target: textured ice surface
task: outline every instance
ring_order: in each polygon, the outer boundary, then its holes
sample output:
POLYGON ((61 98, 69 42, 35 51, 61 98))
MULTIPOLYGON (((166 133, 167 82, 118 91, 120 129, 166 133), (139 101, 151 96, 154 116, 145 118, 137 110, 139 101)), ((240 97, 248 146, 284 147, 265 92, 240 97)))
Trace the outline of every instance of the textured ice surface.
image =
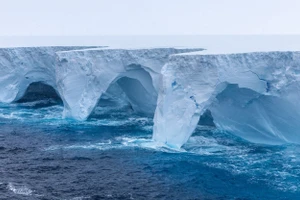
POLYGON ((55 88, 56 90, 56 81, 55 68, 57 65, 55 52, 62 50, 69 50, 74 49, 89 48, 87 47, 29 47, 27 48, 0 48, 0 102, 5 102, 9 103, 17 100, 21 98, 24 94, 27 88, 31 83, 38 82, 43 82, 55 88))
POLYGON ((33 83, 42 83, 50 86, 57 91, 64 103, 64 116, 82 120, 86 119, 91 113, 96 106, 100 99, 110 98, 113 99, 117 96, 123 97, 122 103, 128 102, 135 111, 150 115, 153 115, 156 107, 157 93, 159 87, 160 71, 164 64, 168 61, 169 55, 193 51, 202 49, 162 48, 132 49, 98 48, 86 47, 28 47, 26 48, 4 48, 0 49, 0 102, 10 103, 17 101, 24 96, 27 88, 33 83))
POLYGON ((170 55, 172 54, 195 51, 201 49, 187 49, 165 48, 131 49, 95 48, 97 49, 79 50, 58 52, 57 54, 61 65, 56 70, 58 89, 62 96, 65 105, 64 116, 71 117, 81 120, 85 120, 92 112, 100 98, 107 90, 111 84, 118 82, 118 84, 126 94, 134 110, 140 112, 151 114, 154 113, 157 99, 157 93, 160 86, 160 72, 165 63, 167 63, 170 55))
POLYGON ((176 55, 172 56, 169 62, 162 69, 163 80, 162 87, 159 93, 157 107, 154 122, 155 122, 153 139, 170 146, 179 147, 185 143, 193 132, 198 122, 201 115, 207 109, 209 109, 214 119, 214 123, 220 128, 231 132, 251 141, 270 144, 286 142, 300 142, 299 125, 300 108, 297 104, 297 99, 299 99, 299 86, 300 52, 259 52, 255 53, 227 54, 208 54, 196 53, 176 55))
MULTIPOLYGON (((0 102, 9 103, 19 101, 25 94, 27 88, 34 83, 40 83, 51 86, 61 99, 64 105, 63 116, 80 120, 86 120, 96 108, 100 106, 100 112, 107 102, 114 102, 119 106, 130 106, 133 111, 151 116, 155 113, 154 122, 153 138, 157 143, 177 148, 181 147, 189 138, 199 122, 201 115, 210 112, 214 125, 223 130, 228 131, 252 142, 275 144, 289 142, 300 143, 299 131, 300 110, 298 100, 300 96, 299 89, 300 52, 253 52, 233 54, 199 51, 202 49, 164 48, 103 48, 81 47, 34 47, 32 48, 6 48, 0 49, 0 102)), ((41 89, 46 90, 47 86, 41 89)))

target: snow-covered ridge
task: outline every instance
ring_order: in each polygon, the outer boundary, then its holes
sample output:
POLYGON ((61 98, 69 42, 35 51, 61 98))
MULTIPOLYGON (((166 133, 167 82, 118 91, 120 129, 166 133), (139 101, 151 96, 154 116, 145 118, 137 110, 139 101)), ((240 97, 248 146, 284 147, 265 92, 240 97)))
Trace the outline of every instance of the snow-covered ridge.
POLYGON ((251 141, 272 144, 286 142, 300 142, 300 127, 299 123, 300 117, 300 108, 298 101, 300 98, 300 89, 299 85, 300 75, 300 52, 258 52, 256 53, 251 53, 207 55, 196 53, 173 55, 161 71, 163 78, 162 87, 159 94, 155 118, 154 133, 153 138, 158 142, 172 146, 179 147, 185 143, 193 132, 196 127, 200 117, 206 109, 210 109, 216 125, 223 130, 227 130, 251 141))

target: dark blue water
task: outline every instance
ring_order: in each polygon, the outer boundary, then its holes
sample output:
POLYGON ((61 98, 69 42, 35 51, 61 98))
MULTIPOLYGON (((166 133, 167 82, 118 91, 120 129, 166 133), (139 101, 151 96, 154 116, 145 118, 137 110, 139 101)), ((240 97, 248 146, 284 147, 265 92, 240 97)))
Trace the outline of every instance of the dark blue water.
POLYGON ((107 107, 100 109, 86 122, 79 122, 61 119, 62 106, 48 101, 14 104, 8 105, 0 104, 0 199, 54 199, 66 199, 70 200, 93 199, 224 199, 300 199, 300 145, 270 146, 252 144, 223 132, 210 127, 199 126, 196 132, 184 147, 179 151, 156 147, 151 140, 153 122, 151 118, 143 117, 126 110, 111 109, 107 107))

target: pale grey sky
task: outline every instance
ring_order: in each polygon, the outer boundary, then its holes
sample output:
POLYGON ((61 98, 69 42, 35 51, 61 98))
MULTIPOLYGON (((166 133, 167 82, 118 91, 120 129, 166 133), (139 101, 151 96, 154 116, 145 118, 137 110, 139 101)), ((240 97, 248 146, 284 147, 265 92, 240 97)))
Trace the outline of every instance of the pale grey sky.
POLYGON ((171 35, 194 34, 300 34, 300 28, 299 24, 300 16, 300 0, 0 0, 0 36, 23 35, 57 35, 61 36, 78 35, 171 35))

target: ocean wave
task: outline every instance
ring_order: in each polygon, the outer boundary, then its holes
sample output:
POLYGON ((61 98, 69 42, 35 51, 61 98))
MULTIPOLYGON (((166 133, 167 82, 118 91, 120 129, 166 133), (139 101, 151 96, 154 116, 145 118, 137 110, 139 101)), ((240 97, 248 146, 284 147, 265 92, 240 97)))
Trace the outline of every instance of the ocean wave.
POLYGON ((9 190, 16 194, 21 195, 29 196, 32 195, 33 191, 27 187, 28 186, 18 184, 14 184, 10 182, 9 184, 8 182, 8 186, 7 186, 9 190))

